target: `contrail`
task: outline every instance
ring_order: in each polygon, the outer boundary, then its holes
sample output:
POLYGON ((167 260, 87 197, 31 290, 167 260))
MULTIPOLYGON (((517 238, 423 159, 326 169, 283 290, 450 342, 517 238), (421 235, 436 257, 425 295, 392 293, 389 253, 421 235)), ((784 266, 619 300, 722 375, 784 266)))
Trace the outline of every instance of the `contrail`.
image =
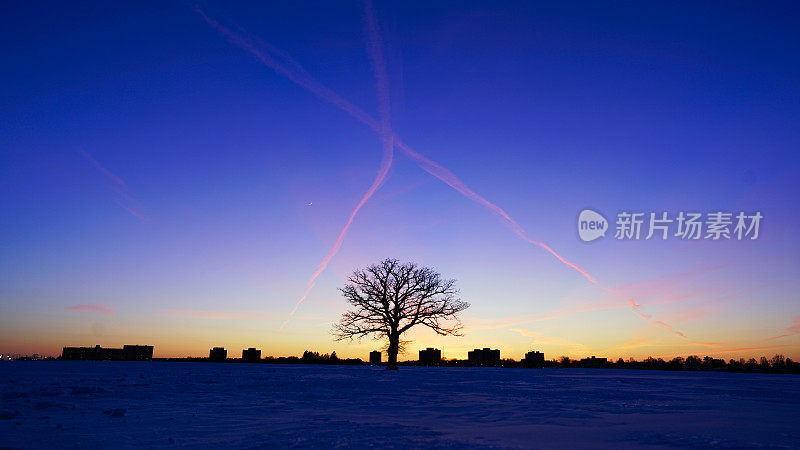
POLYGON ((127 206, 120 201, 115 199, 115 203, 122 208, 131 214, 139 219, 144 221, 148 221, 149 219, 148 217, 138 212, 134 209, 128 206, 127 206))
POLYGON ((277 73, 306 89, 315 95, 343 110, 361 122, 374 129, 378 127, 378 122, 360 108, 354 105, 314 79, 303 67, 287 55, 243 30, 234 31, 211 18, 196 5, 193 9, 213 28, 219 32, 232 43, 246 50, 277 73))
MULTIPOLYGON (((313 94, 339 108, 370 128, 381 136, 385 133, 386 128, 362 109, 346 100, 311 77, 304 68, 288 56, 284 55, 252 36, 245 36, 243 31, 235 32, 207 16, 198 6, 195 10, 211 26, 222 34, 231 42, 248 51, 277 73, 305 88, 313 94), (277 59, 282 59, 286 63, 281 63, 277 59), (265 53, 262 48, 269 52, 274 54, 265 53), (293 69, 288 68, 286 64, 291 65, 293 69)), ((560 255, 544 243, 530 238, 522 227, 501 208, 485 199, 468 187, 454 174, 449 170, 420 154, 399 139, 397 135, 392 133, 393 144, 419 164, 422 169, 443 181, 468 198, 484 206, 502 218, 514 232, 524 240, 535 245, 542 247, 563 263, 578 271, 591 282, 597 281, 583 269, 560 255)), ((388 87, 383 90, 382 98, 388 97, 388 87)), ((374 61, 372 66, 378 66, 374 61)))
POLYGON ((764 339, 761 341, 768 341, 795 335, 800 333, 800 316, 796 316, 793 320, 793 324, 789 327, 784 330, 782 334, 764 339))
POLYGON ((378 28, 377 18, 371 0, 364 0, 365 15, 364 16, 365 28, 367 39, 367 48, 375 77, 377 94, 379 106, 379 114, 382 131, 381 136, 390 140, 393 138, 391 127, 391 107, 389 83, 386 65, 383 53, 383 45, 378 28))
MULTIPOLYGON (((284 55, 252 36, 243 36, 243 31, 238 33, 210 18, 199 8, 195 6, 195 10, 210 25, 230 41, 252 54, 267 66, 315 95, 337 107, 382 136, 387 132, 385 126, 373 118, 362 109, 353 104, 312 78, 302 66, 288 56, 284 55), (273 53, 268 55, 261 48, 273 53), (287 68, 286 64, 291 65, 294 69, 287 68), (285 65, 277 60, 285 60, 285 65)), ((398 136, 389 130, 395 145, 427 172, 443 181, 466 197, 484 206, 504 219, 513 231, 525 241, 542 247, 565 264, 578 271, 590 281, 595 282, 594 278, 583 269, 560 255, 544 243, 530 238, 522 227, 501 208, 483 197, 468 187, 452 172, 439 164, 423 156, 400 140, 398 136)), ((388 97, 388 88, 379 88, 379 99, 388 97)), ((389 85, 385 76, 377 76, 379 86, 389 85)), ((380 63, 373 62, 373 66, 386 68, 380 57, 380 63)), ((386 109, 388 114, 388 107, 381 106, 386 109)), ((371 50, 371 54, 376 52, 371 50)))
POLYGON ((523 240, 527 242, 538 246, 549 252, 561 262, 579 272, 592 283, 597 284, 597 281, 587 272, 582 268, 563 257, 546 244, 542 242, 529 237, 523 227, 506 213, 502 208, 494 204, 475 192, 467 186, 454 174, 449 170, 435 162, 425 157, 414 150, 396 137, 395 142, 399 149, 416 162, 424 170, 447 184, 469 199, 474 201, 485 207, 501 218, 511 230, 523 240))
MULTIPOLYGON (((644 313, 639 311, 640 305, 636 304, 631 298, 626 298, 630 305, 630 309, 634 314, 643 319, 672 333, 684 340, 693 344, 710 346, 717 345, 716 343, 703 342, 695 341, 689 338, 683 333, 674 329, 663 321, 653 319, 650 315, 644 313)), ((610 292, 614 291, 601 286, 601 288, 610 292)))
POLYGON ((127 203, 136 205, 138 203, 129 192, 129 189, 127 185, 122 179, 102 165, 87 152, 83 150, 78 150, 79 153, 85 158, 99 171, 108 179, 112 182, 111 189, 121 197, 125 202, 119 199, 114 200, 116 204, 134 216, 144 221, 148 221, 150 219, 135 208, 125 204, 127 203))
POLYGON ((359 210, 381 185, 385 180, 392 163, 393 156, 391 150, 385 153, 378 173, 372 184, 354 209, 351 213, 346 223, 339 233, 335 242, 331 249, 318 266, 317 270, 314 272, 307 283, 307 287, 304 293, 296 303, 289 316, 281 325, 279 329, 284 327, 295 313, 300 304, 305 300, 313 287, 317 278, 325 269, 332 258, 338 251, 343 241, 345 235, 359 210))
MULTIPOLYGON (((226 37, 229 41, 246 50, 276 72, 304 88, 313 94, 339 108, 373 130, 386 142, 385 135, 388 130, 383 123, 376 120, 360 108, 351 103, 314 79, 299 63, 243 31, 235 32, 207 16, 199 7, 193 8, 207 23, 226 37)), ((560 255, 545 243, 529 237, 524 229, 501 208, 473 191, 448 169, 423 156, 401 141, 399 137, 392 132, 392 145, 396 146, 419 165, 424 170, 452 187, 466 197, 482 205, 503 219, 506 224, 523 240, 544 249, 564 264, 577 271, 592 283, 607 291, 618 294, 602 286, 584 269, 560 255)), ((317 272, 313 275, 305 292, 293 309, 292 315, 304 300, 313 286, 313 282, 339 248, 345 232, 358 210, 382 183, 392 161, 389 156, 389 165, 384 165, 387 159, 387 151, 384 147, 384 159, 377 178, 365 196, 353 212, 331 251, 319 266, 317 272)), ((631 305, 631 311, 642 319, 661 327, 689 342, 693 342, 680 332, 663 322, 655 320, 638 311, 639 306, 631 299, 626 299, 631 305)), ((370 37, 370 42, 380 43, 379 37, 370 37)), ((379 67, 377 60, 373 60, 373 68, 379 67)), ((370 50, 370 55, 373 59, 374 50, 370 50)), ((368 17, 368 30, 371 25, 368 17)))
POLYGON ((378 29, 377 21, 371 0, 364 0, 365 14, 365 24, 367 40, 367 51, 372 65, 375 78, 380 122, 377 131, 382 141, 384 152, 384 158, 390 158, 390 163, 394 152, 394 142, 395 138, 391 123, 391 106, 389 82, 383 52, 383 46, 378 29))
MULTIPOLYGON (((296 303, 289 315, 278 329, 282 329, 289 322, 315 285, 316 279, 325 269, 330 261, 340 248, 346 233, 358 212, 365 203, 384 182, 393 161, 394 146, 391 128, 390 113, 389 84, 374 12, 370 0, 365 0, 365 19, 368 38, 367 47, 375 75, 379 103, 380 125, 375 125, 372 120, 365 112, 346 101, 325 87, 316 82, 297 64, 292 61, 293 65, 300 69, 304 82, 303 86, 309 87, 314 93, 342 108, 359 120, 369 122, 372 128, 380 130, 379 134, 382 140, 384 153, 378 173, 371 186, 351 213, 346 223, 340 232, 332 248, 324 258, 310 278, 305 291, 296 303)), ((204 18, 221 31, 225 28, 210 19, 200 11, 204 18)), ((287 70, 285 75, 295 82, 295 77, 287 70)), ((267 57, 259 59, 266 62, 275 60, 267 57)))
POLYGON ((115 183, 121 187, 127 189, 127 185, 123 180, 113 173, 107 169, 95 159, 87 152, 83 150, 79 150, 79 153, 90 162, 102 173, 108 178, 115 183))

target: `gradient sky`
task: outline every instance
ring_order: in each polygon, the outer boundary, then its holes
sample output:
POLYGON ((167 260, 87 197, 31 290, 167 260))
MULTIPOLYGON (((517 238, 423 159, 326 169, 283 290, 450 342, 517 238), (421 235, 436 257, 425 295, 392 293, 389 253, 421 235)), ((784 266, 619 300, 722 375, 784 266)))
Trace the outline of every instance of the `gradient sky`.
MULTIPOLYGON (((339 249, 291 320, 280 328, 376 175, 384 152, 380 137, 370 128, 268 66, 210 25, 188 2, 98 2, 90 5, 3 2, 0 17, 4 70, 0 71, 0 352, 58 354, 64 345, 153 344, 156 356, 200 356, 219 344, 235 354, 252 345, 271 356, 298 354, 307 349, 364 358, 379 342, 334 342, 328 330, 347 306, 336 290, 352 270, 388 257, 417 261, 457 280, 464 299, 473 305, 464 314, 466 336, 441 338, 417 329, 407 357, 428 346, 443 348, 445 358, 464 358, 468 349, 489 346, 514 359, 535 348, 547 355, 637 357, 697 354, 733 358, 781 353, 800 360, 800 213, 797 201, 800 190, 800 8, 794 2, 697 4, 688 2, 540 3, 531 2, 377 3, 375 7, 387 67, 393 131, 416 151, 453 172, 466 186, 507 212, 526 232, 590 273, 603 286, 621 293, 613 296, 539 247, 523 241, 496 215, 429 174, 398 150, 384 185, 360 208, 339 249), (588 244, 577 239, 577 214, 586 207, 600 211, 613 221, 618 212, 762 212, 761 237, 754 241, 616 241, 612 235, 588 244), (641 305, 635 315, 625 297, 641 305)), ((377 119, 380 105, 365 36, 364 5, 359 2, 300 5, 286 3, 198 4, 207 17, 293 59, 320 83, 377 119)))

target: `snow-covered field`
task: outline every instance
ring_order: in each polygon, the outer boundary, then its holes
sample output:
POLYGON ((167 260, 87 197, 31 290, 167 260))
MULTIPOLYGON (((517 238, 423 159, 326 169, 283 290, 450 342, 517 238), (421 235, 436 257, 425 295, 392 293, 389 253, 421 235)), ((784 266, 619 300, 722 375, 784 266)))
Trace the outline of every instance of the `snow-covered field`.
POLYGON ((402 367, 395 373, 372 367, 144 362, 52 362, 0 362, 0 447, 48 448, 73 447, 264 447, 579 447, 800 447, 800 376, 786 375, 640 371, 635 370, 447 368, 402 367))

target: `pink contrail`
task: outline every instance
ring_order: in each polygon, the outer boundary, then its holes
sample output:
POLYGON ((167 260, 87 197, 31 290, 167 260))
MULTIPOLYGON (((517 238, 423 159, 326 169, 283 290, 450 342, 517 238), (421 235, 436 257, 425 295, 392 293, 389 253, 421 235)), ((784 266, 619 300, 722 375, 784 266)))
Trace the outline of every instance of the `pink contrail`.
POLYGON ((371 0, 364 0, 365 14, 365 24, 367 40, 367 49, 373 69, 373 73, 375 77, 377 97, 379 105, 379 116, 380 120, 378 128, 372 126, 378 133, 382 141, 385 159, 388 158, 390 165, 394 152, 394 142, 395 138, 391 123, 391 105, 389 84, 387 71, 383 53, 383 46, 378 29, 377 21, 371 0))
POLYGON ((535 240, 528 236, 523 228, 501 208, 473 191, 448 169, 420 154, 404 143, 391 129, 390 120, 389 84, 382 52, 382 47, 371 2, 365 2, 369 55, 375 72, 381 118, 380 122, 314 79, 294 60, 254 37, 238 34, 208 17, 200 8, 194 8, 212 27, 216 29, 230 41, 248 51, 277 73, 305 88, 315 95, 339 108, 377 133, 384 142, 384 158, 391 154, 394 145, 415 161, 424 170, 443 181, 468 198, 482 205, 501 217, 514 232, 525 241, 541 247, 568 266, 576 270, 590 281, 596 283, 595 279, 582 268, 563 257, 543 242, 535 240), (264 53, 261 48, 273 53, 273 55, 264 53), (293 66, 294 70, 290 69, 285 64, 293 66), (279 57, 286 63, 281 63, 279 57))
POLYGON ((666 323, 662 321, 654 319, 648 314, 641 312, 640 309, 641 305, 636 303, 633 298, 629 297, 614 289, 603 286, 596 282, 593 283, 613 295, 618 296, 624 299, 629 303, 631 311, 640 318, 664 329, 686 341, 694 344, 710 346, 711 345, 717 345, 717 343, 701 342, 690 339, 683 333, 677 330, 676 330, 666 323))
POLYGON ((89 154, 83 150, 79 150, 79 153, 83 156, 89 161, 101 172, 109 179, 123 188, 127 188, 126 184, 123 180, 113 173, 107 169, 89 154))
POLYGON ((313 79, 304 68, 291 58, 266 43, 242 30, 236 32, 209 17, 203 10, 195 6, 194 11, 200 15, 210 26, 218 31, 232 43, 246 50, 277 73, 306 89, 315 95, 343 110, 358 120, 374 129, 378 127, 377 121, 364 111, 346 100, 325 86, 313 79))
MULTIPOLYGON (((336 253, 349 226, 359 209, 381 184, 391 164, 391 151, 387 151, 387 141, 396 146, 419 165, 424 170, 449 185, 466 197, 482 205, 500 217, 522 240, 543 248, 564 264, 575 270, 592 283, 605 290, 617 294, 602 286, 584 269, 560 255, 545 243, 529 237, 524 229, 501 208, 473 191, 448 169, 418 153, 405 143, 387 127, 389 106, 381 102, 381 112, 387 111, 386 121, 377 121, 362 109, 356 106, 315 80, 296 61, 243 32, 236 33, 207 16, 200 8, 195 7, 195 11, 202 16, 207 23, 221 33, 231 42, 248 51, 277 73, 287 78, 322 99, 334 105, 375 131, 384 140, 384 158, 377 177, 350 217, 347 223, 340 233, 335 244, 309 281, 308 287, 293 309, 290 318, 309 293, 317 276, 324 270, 330 260, 336 253), (387 133, 391 133, 391 140, 387 139, 387 133), (270 54, 265 53, 262 49, 266 49, 270 54)), ((385 68, 380 52, 375 50, 380 43, 371 3, 367 1, 366 6, 367 11, 368 47, 379 88, 379 100, 388 97, 388 81, 382 85, 380 68, 385 68)), ((631 305, 631 311, 639 317, 665 329, 687 341, 695 343, 665 323, 651 318, 637 310, 640 306, 631 299, 626 298, 631 305)), ((281 329, 287 323, 288 319, 281 325, 281 329)))
MULTIPOLYGON (((248 51, 263 63, 279 74, 324 100, 343 110, 356 119, 375 130, 379 129, 378 123, 370 116, 360 108, 354 105, 312 78, 302 67, 287 55, 285 55, 253 36, 248 35, 243 31, 235 32, 211 18, 199 7, 193 8, 210 26, 218 31, 232 43, 248 51)), ((384 148, 384 155, 377 176, 370 187, 350 215, 346 223, 339 233, 334 244, 310 278, 304 293, 298 300, 287 318, 278 329, 283 328, 295 313, 300 304, 305 300, 313 287, 318 276, 323 272, 334 255, 338 252, 345 235, 356 215, 363 205, 381 185, 385 179, 391 165, 393 156, 392 151, 388 152, 384 148)))
POLYGON ((306 290, 297 302, 287 318, 281 325, 279 329, 284 327, 295 313, 300 304, 304 301, 314 285, 317 278, 325 269, 332 258, 338 251, 341 246, 345 235, 359 210, 381 185, 385 180, 392 163, 392 152, 385 153, 378 174, 370 187, 351 213, 346 223, 339 233, 335 242, 331 249, 318 266, 317 270, 313 273, 308 282, 306 290))
POLYGON ((112 316, 116 315, 114 309, 110 306, 106 304, 98 303, 89 303, 87 304, 78 304, 70 306, 67 309, 71 311, 95 313, 105 315, 112 316))
POLYGON ((115 203, 128 212, 139 219, 145 221, 149 221, 149 218, 145 215, 136 211, 136 210, 132 208, 127 206, 120 201, 115 199, 115 203))
POLYGON ((793 323, 790 327, 786 328, 782 334, 764 339, 762 341, 768 341, 790 336, 797 335, 795 334, 800 334, 800 315, 793 318, 793 323))
POLYGON ((377 121, 360 108, 354 105, 312 78, 305 69, 292 59, 254 37, 238 34, 208 17, 199 7, 194 10, 206 20, 206 22, 221 33, 230 41, 248 51, 276 72, 308 90, 313 94, 341 109, 376 132, 384 142, 384 158, 392 152, 393 146, 389 141, 393 141, 396 146, 420 165, 424 170, 443 181, 470 199, 486 207, 502 218, 513 231, 525 241, 541 247, 565 264, 579 272, 591 282, 596 283, 595 279, 583 269, 560 255, 544 243, 530 238, 522 227, 501 208, 485 199, 468 187, 454 174, 449 170, 420 154, 404 143, 391 131, 390 120, 389 84, 374 12, 371 2, 367 0, 365 4, 365 17, 368 40, 368 49, 376 80, 381 121, 377 121), (272 55, 264 53, 261 48, 273 53, 272 55), (286 64, 291 65, 295 70, 290 69, 286 64), (285 64, 280 63, 279 58, 283 60, 285 64))
POLYGON ((582 268, 563 257, 546 244, 542 242, 529 237, 523 227, 512 218, 500 207, 494 204, 475 192, 467 186, 454 174, 450 170, 427 158, 417 152, 396 137, 395 141, 399 149, 419 164, 421 168, 452 187, 466 197, 476 202, 485 207, 501 218, 512 231, 525 241, 538 246, 546 250, 563 263, 572 268, 580 273, 592 283, 597 284, 596 280, 582 268))
POLYGON ((391 106, 388 77, 386 65, 383 53, 383 45, 378 28, 377 18, 371 0, 364 0, 364 5, 365 13, 364 18, 367 41, 367 48, 376 82, 376 87, 379 106, 379 114, 382 131, 381 136, 384 137, 392 138, 391 122, 390 118, 391 112, 391 106))
POLYGON ((115 199, 115 203, 134 216, 144 221, 148 221, 148 217, 133 207, 125 204, 127 203, 135 205, 137 202, 129 192, 127 185, 122 179, 102 165, 87 152, 83 150, 79 150, 79 153, 85 158, 99 171, 112 182, 111 189, 121 197, 125 202, 119 199, 115 199))
MULTIPOLYGON (((380 126, 374 125, 374 121, 365 112, 346 101, 325 87, 306 77, 307 84, 301 84, 305 86, 313 86, 312 92, 325 99, 332 102, 363 122, 368 123, 374 129, 380 129, 379 134, 382 140, 384 153, 378 173, 372 184, 350 215, 346 223, 340 232, 332 248, 324 258, 307 283, 307 287, 304 293, 298 300, 287 318, 278 329, 282 329, 291 320, 298 308, 305 300, 315 284, 316 279, 325 269, 330 261, 340 248, 346 233, 358 212, 366 202, 384 182, 393 161, 394 146, 393 141, 393 134, 391 130, 389 88, 388 79, 379 36, 377 32, 377 23, 371 1, 365 0, 365 17, 368 39, 367 47, 375 75, 379 102, 380 126)), ((271 58, 260 58, 264 61, 275 61, 271 58)), ((214 23, 207 16, 203 15, 209 23, 214 23)), ((294 77, 287 75, 294 82, 294 77)))

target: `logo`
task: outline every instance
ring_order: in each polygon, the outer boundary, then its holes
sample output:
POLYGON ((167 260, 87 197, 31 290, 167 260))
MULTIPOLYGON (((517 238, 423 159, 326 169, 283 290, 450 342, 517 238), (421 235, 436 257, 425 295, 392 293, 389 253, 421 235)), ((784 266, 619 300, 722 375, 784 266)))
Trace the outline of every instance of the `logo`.
MULTIPOLYGON (((754 212, 716 211, 707 213, 682 211, 676 213, 664 211, 658 212, 633 212, 623 211, 617 214, 616 222, 610 225, 615 228, 614 239, 619 240, 666 240, 670 238, 684 240, 708 240, 715 241, 734 240, 738 241, 757 240, 760 235, 760 225, 764 217, 759 210, 754 212)), ((585 209, 580 212, 578 220, 578 235, 583 242, 590 242, 605 236, 609 227, 608 221, 598 212, 589 209, 585 209)))
POLYGON ((608 229, 608 221, 600 214, 590 209, 586 209, 580 212, 578 220, 578 233, 581 240, 585 242, 589 242, 604 236, 608 229))

